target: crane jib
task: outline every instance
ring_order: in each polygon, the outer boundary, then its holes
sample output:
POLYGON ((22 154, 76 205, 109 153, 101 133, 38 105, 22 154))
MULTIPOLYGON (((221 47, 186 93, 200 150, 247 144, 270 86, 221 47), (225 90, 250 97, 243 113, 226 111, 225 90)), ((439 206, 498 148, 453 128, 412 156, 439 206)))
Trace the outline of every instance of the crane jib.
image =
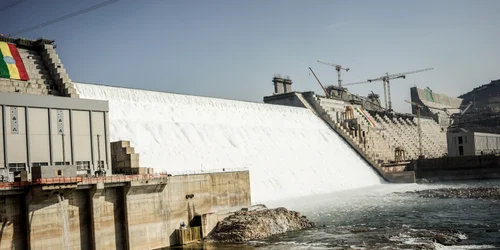
POLYGON ((382 76, 377 78, 369 79, 367 81, 357 82, 352 83, 344 84, 344 86, 361 84, 365 83, 369 83, 379 81, 384 81, 401 78, 405 79, 406 77, 406 75, 423 72, 426 71, 432 70, 435 68, 427 68, 425 69, 424 69, 395 74, 387 75, 382 76))

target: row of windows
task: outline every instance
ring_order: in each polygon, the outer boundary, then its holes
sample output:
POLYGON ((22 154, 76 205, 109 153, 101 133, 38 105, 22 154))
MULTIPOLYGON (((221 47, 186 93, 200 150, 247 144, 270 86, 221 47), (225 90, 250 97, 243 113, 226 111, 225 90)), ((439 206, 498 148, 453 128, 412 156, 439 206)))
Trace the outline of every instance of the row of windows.
MULTIPOLYGON (((17 172, 22 171, 26 169, 26 164, 24 163, 10 163, 8 164, 9 172, 17 172)), ((90 170, 90 161, 77 161, 76 164, 77 170, 90 170)), ((32 162, 32 167, 48 166, 48 162, 34 162, 33 164, 32 162)), ((70 165, 70 162, 55 162, 54 165, 58 166, 63 165, 70 165)), ((104 168, 104 161, 99 161, 98 164, 98 168, 104 168)))

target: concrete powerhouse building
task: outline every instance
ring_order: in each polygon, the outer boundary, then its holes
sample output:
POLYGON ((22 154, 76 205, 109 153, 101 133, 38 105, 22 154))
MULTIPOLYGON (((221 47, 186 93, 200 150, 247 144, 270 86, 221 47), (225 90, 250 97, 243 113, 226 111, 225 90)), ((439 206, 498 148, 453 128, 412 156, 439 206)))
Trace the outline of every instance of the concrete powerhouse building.
MULTIPOLYGON (((49 96, 24 95, 20 94, 0 93, 0 179, 12 181, 25 170, 29 180, 31 176, 32 167, 53 167, 55 172, 59 165, 74 165, 77 169, 77 174, 86 176, 100 174, 111 174, 110 149, 108 123, 108 105, 106 101, 88 100, 49 96)), ((64 176, 63 171, 60 175, 64 176)))
POLYGON ((0 63, 0 180, 9 181, 31 179, 32 167, 52 167, 56 174, 49 174, 50 168, 45 176, 66 176, 63 171, 57 171, 55 166, 71 165, 76 167, 79 175, 111 174, 111 157, 108 124, 108 105, 107 101, 85 100, 79 99, 68 75, 55 50, 54 41, 46 39, 31 40, 0 37, 0 51, 3 57, 0 63))
POLYGON ((249 171, 245 171, 169 176, 160 174, 152 176, 149 168, 139 167, 139 156, 128 141, 117 141, 110 145, 109 101, 80 99, 75 88, 55 50, 54 41, 46 39, 33 40, 8 38, 0 36, 0 223, 0 250, 19 249, 162 249, 171 245, 181 244, 205 236, 213 229, 220 218, 218 213, 238 209, 251 203, 249 171), (122 175, 111 175, 114 164, 122 175), (178 230, 181 223, 187 225, 186 229, 178 230))

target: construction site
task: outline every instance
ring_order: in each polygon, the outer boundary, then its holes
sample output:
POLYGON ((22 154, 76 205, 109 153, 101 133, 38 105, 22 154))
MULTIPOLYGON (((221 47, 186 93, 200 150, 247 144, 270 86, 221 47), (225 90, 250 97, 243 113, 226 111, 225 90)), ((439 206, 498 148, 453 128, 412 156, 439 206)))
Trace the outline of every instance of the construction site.
POLYGON ((337 73, 338 85, 324 86, 311 67, 309 69, 325 93, 319 94, 308 92, 291 92, 291 80, 287 76, 274 75, 275 94, 263 98, 266 103, 304 107, 313 111, 326 122, 354 148, 375 169, 390 182, 412 182, 420 180, 429 181, 489 179, 500 178, 498 156, 500 145, 498 130, 500 125, 498 118, 497 96, 499 79, 458 97, 452 97, 445 94, 435 93, 428 87, 424 89, 416 87, 410 88, 411 100, 405 100, 412 108, 412 113, 400 113, 393 109, 391 98, 391 81, 399 79, 404 79, 409 75, 434 70, 429 68, 401 73, 384 75, 364 81, 342 84, 341 72, 347 72, 351 69, 336 64, 319 60, 318 62, 332 67, 337 73), (365 97, 350 93, 346 87, 352 85, 378 83, 383 83, 383 103, 379 95, 372 92, 365 97))
POLYGON ((500 136, 492 133, 499 131, 497 99, 499 80, 493 81, 459 97, 452 97, 416 87, 410 88, 412 113, 400 113, 393 109, 391 98, 391 84, 414 74, 423 74, 431 68, 395 74, 387 74, 361 82, 343 84, 341 73, 350 70, 340 65, 319 61, 337 71, 339 84, 325 86, 310 67, 323 93, 293 91, 291 77, 276 75, 272 79, 274 90, 272 94, 264 97, 264 104, 74 82, 69 76, 55 49, 55 42, 47 39, 30 40, 0 37, 0 49, 6 61, 0 69, 0 243, 0 249, 157 249, 198 240, 207 235, 228 213, 261 201, 317 194, 384 183, 410 183, 421 180, 435 181, 492 178, 500 177, 497 154, 500 150, 500 136), (383 99, 373 91, 365 97, 350 93, 347 89, 349 85, 382 83, 384 87, 383 99))

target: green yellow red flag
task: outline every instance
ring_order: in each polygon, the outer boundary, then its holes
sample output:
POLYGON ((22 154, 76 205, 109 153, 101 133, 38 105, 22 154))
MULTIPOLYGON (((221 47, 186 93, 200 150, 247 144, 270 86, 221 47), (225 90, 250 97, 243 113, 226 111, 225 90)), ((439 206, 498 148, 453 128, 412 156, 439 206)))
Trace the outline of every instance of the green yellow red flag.
POLYGON ((13 44, 4 42, 0 42, 0 78, 7 78, 27 81, 25 80, 29 80, 29 78, 26 69, 17 49, 17 47, 13 44))

